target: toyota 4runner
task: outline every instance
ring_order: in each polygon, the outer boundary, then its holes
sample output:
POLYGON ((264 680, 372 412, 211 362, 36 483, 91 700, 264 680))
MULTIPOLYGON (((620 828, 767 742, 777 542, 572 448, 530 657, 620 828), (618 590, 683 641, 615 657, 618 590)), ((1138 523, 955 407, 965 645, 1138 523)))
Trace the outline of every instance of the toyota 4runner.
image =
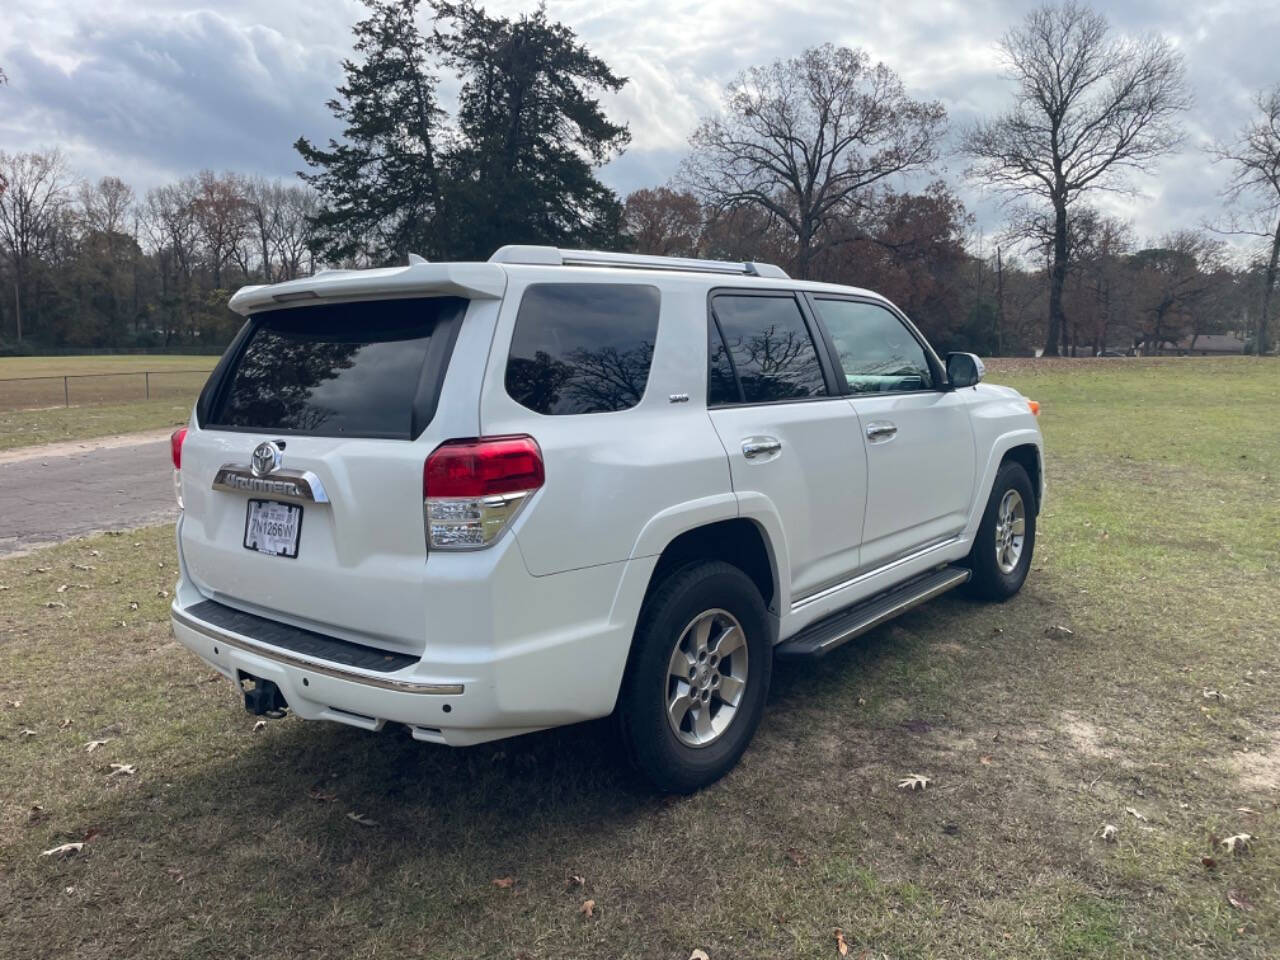
POLYGON ((1019 591, 1029 569, 1044 486, 1038 406, 1010 388, 981 384, 983 365, 970 353, 939 359, 908 319, 884 298, 865 290, 791 279, 775 266, 512 246, 483 263, 430 263, 411 255, 408 267, 324 272, 308 278, 239 290, 230 305, 248 318, 200 394, 188 426, 173 435, 180 577, 171 611, 176 638, 236 684, 254 713, 332 720, 373 731, 404 723, 418 740, 461 746, 614 714, 629 756, 660 789, 688 792, 723 776, 746 749, 762 716, 774 657, 815 658, 915 605, 965 583, 979 597, 1001 601, 1019 591))

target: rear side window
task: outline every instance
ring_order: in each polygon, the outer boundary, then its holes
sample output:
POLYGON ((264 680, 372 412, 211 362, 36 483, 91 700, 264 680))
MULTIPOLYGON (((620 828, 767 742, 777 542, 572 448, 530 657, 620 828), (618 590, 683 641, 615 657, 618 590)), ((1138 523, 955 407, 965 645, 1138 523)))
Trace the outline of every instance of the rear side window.
POLYGON ((534 284, 526 289, 518 312, 505 373, 507 393, 520 404, 541 414, 562 415, 619 411, 639 404, 647 385, 659 319, 660 297, 658 289, 650 285, 620 284, 534 284))
POLYGON ((468 301, 453 297, 370 301, 285 309, 254 315, 242 346, 229 364, 216 390, 207 426, 231 429, 399 439, 412 439, 421 433, 433 415, 457 330, 468 301))
POLYGON ((737 402, 757 403, 802 399, 827 395, 823 373, 814 344, 794 296, 751 296, 723 294, 714 297, 712 306, 714 319, 710 335, 709 404, 713 406, 737 402))

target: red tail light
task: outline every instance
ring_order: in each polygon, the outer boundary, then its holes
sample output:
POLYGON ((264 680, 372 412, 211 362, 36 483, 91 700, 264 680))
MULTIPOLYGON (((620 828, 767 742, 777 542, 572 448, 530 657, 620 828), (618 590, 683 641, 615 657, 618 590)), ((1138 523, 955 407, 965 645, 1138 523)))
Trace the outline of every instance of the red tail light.
POLYGON ((181 454, 182 446, 189 428, 184 427, 174 431, 171 435, 170 441, 172 462, 175 470, 181 470, 181 454))
POLYGON ((541 452, 536 442, 530 436, 508 436, 502 437, 447 441, 435 450, 426 461, 424 472, 424 498, 473 498, 516 493, 527 493, 540 488, 545 480, 541 452))
POLYGON ((425 463, 423 476, 424 520, 428 545, 432 549, 455 550, 480 549, 493 543, 512 521, 530 494, 542 487, 545 481, 541 451, 532 437, 522 435, 447 441, 434 450, 425 463))

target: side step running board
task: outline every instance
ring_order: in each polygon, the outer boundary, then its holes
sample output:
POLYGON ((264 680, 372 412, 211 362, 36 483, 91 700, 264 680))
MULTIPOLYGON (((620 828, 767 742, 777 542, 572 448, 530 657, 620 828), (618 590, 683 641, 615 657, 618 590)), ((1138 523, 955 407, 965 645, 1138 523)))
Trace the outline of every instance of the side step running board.
POLYGON ((808 627, 775 647, 776 656, 787 658, 811 658, 823 656, 843 644, 908 610, 968 581, 971 575, 969 570, 953 566, 948 566, 912 579, 886 592, 832 615, 808 627))

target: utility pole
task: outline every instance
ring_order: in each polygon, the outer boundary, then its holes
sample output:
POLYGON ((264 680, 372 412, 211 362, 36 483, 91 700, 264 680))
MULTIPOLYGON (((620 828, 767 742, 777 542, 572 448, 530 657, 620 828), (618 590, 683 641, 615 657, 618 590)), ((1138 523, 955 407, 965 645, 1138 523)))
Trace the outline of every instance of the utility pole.
POLYGON ((996 350, 998 357, 1003 355, 1002 335, 1004 316, 1002 255, 1000 246, 997 246, 997 307, 995 317, 995 330, 996 350))

